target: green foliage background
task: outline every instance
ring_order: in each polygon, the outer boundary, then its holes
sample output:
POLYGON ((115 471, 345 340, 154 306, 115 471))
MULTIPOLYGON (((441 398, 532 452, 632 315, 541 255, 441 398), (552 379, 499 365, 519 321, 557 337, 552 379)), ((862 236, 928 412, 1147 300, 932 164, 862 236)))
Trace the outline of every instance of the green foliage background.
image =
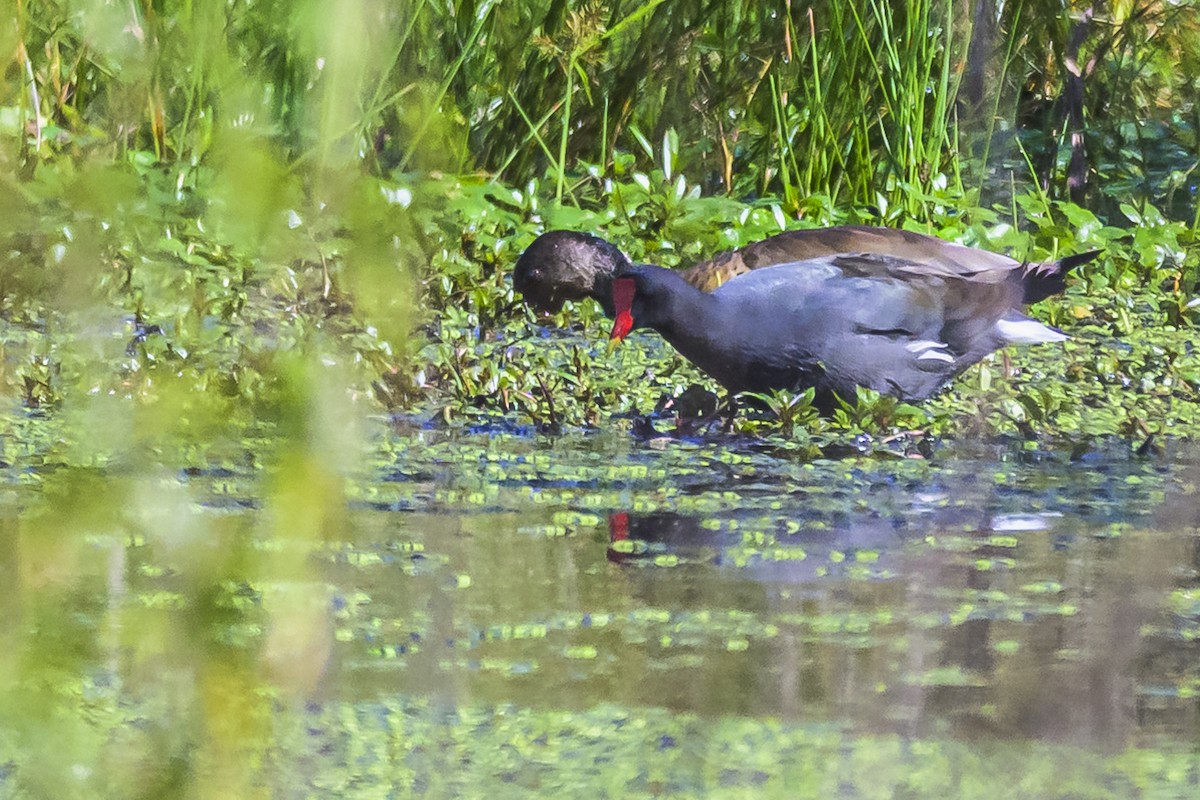
MULTIPOLYGON (((594 230, 638 259, 681 265, 792 226, 861 222, 901 226, 1034 259, 1100 247, 1106 254, 1036 312, 1075 337, 1067 346, 1021 352, 1015 377, 992 359, 921 409, 872 396, 822 421, 801 396, 768 398, 776 413, 740 423, 800 462, 853 435, 920 428, 965 439, 1003 435, 1081 452, 1102 436, 1148 445, 1155 435, 1193 437, 1200 431, 1200 357, 1196 356, 1200 29, 1196 0, 808 2, 499 0, 9 0, 0 23, 0 467, 12 491, 0 497, 0 721, 0 796, 251 796, 270 792, 256 768, 271 761, 272 712, 311 694, 328 640, 329 591, 308 554, 343 531, 351 477, 391 463, 381 414, 404 435, 431 427, 520 434, 607 425, 634 409, 645 411, 703 377, 664 348, 628 346, 606 359, 600 310, 581 303, 544 324, 523 310, 507 276, 522 247, 550 226, 594 230), (198 496, 178 475, 254 475, 246 520, 196 512, 198 496), (91 678, 99 661, 143 692, 136 700, 91 678), (170 591, 121 594, 141 579, 170 591), (152 551, 126 572, 122 560, 140 547, 152 551)), ((1087 795, 1174 779, 1187 764, 1138 750, 1097 787, 1098 766, 1071 785, 1087 795)), ((500 724, 492 752, 536 738, 545 719, 500 724)), ((951 774, 978 758, 952 744, 929 757, 951 774)), ((360 743, 403 751, 412 737, 358 731, 360 743)), ((852 746, 868 762, 895 744, 869 738, 852 746)), ((467 710, 452 734, 470 739, 481 731, 467 710)), ((715 727, 714 741, 747 736, 737 721, 715 727)), ((1055 773, 1039 749, 1031 774, 1055 773)))
MULTIPOLYGON (((10 54, 0 98, 4 337, 3 391, 26 408, 55 405, 76 392, 125 389, 133 398, 179 385, 199 389, 221 421, 279 406, 282 362, 313 357, 345 365, 348 384, 389 408, 454 418, 499 412, 551 427, 598 423, 614 410, 652 407, 662 386, 627 380, 628 371, 696 377, 666 353, 592 369, 593 349, 561 339, 534 344, 506 280, 511 262, 533 235, 548 226, 591 229, 616 240, 634 256, 670 264, 692 261, 791 226, 857 222, 899 225, 1032 258, 1100 246, 1108 255, 1083 275, 1075 297, 1051 303, 1051 321, 1123 336, 1165 326, 1190 327, 1194 318, 1197 140, 1195 60, 1200 34, 1194 3, 1005 3, 771 3, 747 7, 716 2, 545 3, 325 2, 21 2, 0 50, 10 54), (1069 91, 1074 74, 1083 90, 1076 106, 1069 91)), ((1020 424, 1053 422, 1056 408, 1104 401, 1018 391, 989 403, 1020 424)), ((1113 369, 1064 365, 1106 395, 1114 385, 1147 380, 1141 354, 1113 369)), ((1128 432, 1173 409, 1150 405, 1112 414, 1095 432, 1128 432)), ((1173 358, 1149 379, 1194 393, 1191 363, 1173 358)), ((571 309, 557 324, 595 326, 595 309, 571 309)))

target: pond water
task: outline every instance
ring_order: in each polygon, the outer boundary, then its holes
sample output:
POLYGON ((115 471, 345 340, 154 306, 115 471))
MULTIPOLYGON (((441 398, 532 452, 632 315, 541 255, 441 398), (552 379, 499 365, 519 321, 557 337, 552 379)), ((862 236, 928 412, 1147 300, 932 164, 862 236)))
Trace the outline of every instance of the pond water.
POLYGON ((1200 797, 1200 451, 1175 442, 1141 457, 1119 442, 1070 455, 1017 444, 939 444, 928 459, 865 457, 806 462, 788 450, 733 436, 641 442, 622 431, 550 439, 519 430, 451 431, 396 426, 380 431, 377 459, 346 484, 308 463, 290 485, 251 466, 180 472, 43 469, 38 485, 15 463, 0 508, 4 683, 0 712, 0 797, 55 796, 512 797, 766 796, 807 797, 1200 797))

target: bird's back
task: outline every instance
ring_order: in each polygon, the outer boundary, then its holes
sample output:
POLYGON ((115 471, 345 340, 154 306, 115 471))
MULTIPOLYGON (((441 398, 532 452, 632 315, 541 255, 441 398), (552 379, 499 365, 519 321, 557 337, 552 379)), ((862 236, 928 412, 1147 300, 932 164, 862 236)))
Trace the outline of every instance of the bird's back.
POLYGON ((898 229, 856 225, 813 229, 791 230, 722 254, 690 268, 683 273, 690 283, 705 291, 712 291, 735 277, 766 267, 842 254, 874 254, 907 262, 915 268, 972 278, 977 281, 1000 282, 1010 279, 1010 274, 1021 266, 1019 262, 1000 254, 954 244, 931 236, 898 229))
POLYGON ((721 286, 713 295, 719 300, 725 323, 719 327, 727 341, 716 349, 726 353, 741 353, 742 359, 719 358, 724 384, 738 390, 765 391, 795 383, 795 389, 811 385, 847 396, 856 384, 912 400, 926 397, 998 345, 995 324, 1019 303, 1019 288, 1009 284, 978 284, 946 271, 915 270, 913 263, 892 257, 866 254, 841 254, 747 273, 721 286))

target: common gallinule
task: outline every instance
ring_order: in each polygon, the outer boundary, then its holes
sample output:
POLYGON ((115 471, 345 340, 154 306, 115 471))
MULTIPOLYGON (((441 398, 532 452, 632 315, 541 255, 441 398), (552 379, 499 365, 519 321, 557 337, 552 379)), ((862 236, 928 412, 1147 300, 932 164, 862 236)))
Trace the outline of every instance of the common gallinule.
MULTIPOLYGON (((688 283, 704 291, 712 291, 735 276, 763 267, 845 253, 868 253, 889 256, 931 269, 932 274, 953 274, 983 283, 1019 270, 1025 284, 1024 303, 1032 303, 1063 290, 1063 272, 1094 258, 1096 253, 1071 256, 1057 262, 1023 264, 1003 255, 954 244, 926 235, 888 228, 861 226, 845 226, 828 228, 788 231, 719 255, 680 272, 688 283)), ((557 311, 565 301, 591 297, 599 301, 611 317, 611 277, 633 265, 617 247, 598 237, 573 231, 550 231, 537 238, 520 257, 514 270, 514 286, 536 310, 557 311)))
POLYGON ((1043 266, 1024 267, 1009 258, 969 272, 957 267, 878 254, 846 253, 759 269, 737 276, 709 294, 697 288, 678 272, 651 265, 628 266, 610 282, 615 321, 610 338, 620 342, 633 328, 650 328, 660 333, 679 352, 733 393, 816 388, 818 408, 832 409, 834 395, 849 400, 858 385, 906 400, 924 400, 981 357, 1007 344, 1063 341, 1067 337, 1020 312, 1031 274, 1043 266))

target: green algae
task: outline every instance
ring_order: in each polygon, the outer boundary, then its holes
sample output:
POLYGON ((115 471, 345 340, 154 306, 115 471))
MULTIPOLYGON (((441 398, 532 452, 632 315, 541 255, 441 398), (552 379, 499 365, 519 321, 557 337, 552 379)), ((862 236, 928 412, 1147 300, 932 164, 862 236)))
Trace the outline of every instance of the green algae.
MULTIPOLYGON (((1088 798, 1189 797, 1198 788, 1194 755, 1185 751, 1154 749, 1151 741, 1103 755, 1065 742, 1025 742, 986 737, 969 744, 948 736, 864 732, 837 726, 724 716, 713 717, 607 704, 569 712, 502 705, 479 705, 401 695, 373 702, 316 704, 305 710, 279 709, 269 714, 273 737, 253 750, 266 768, 249 785, 274 796, 403 797, 678 797, 838 797, 999 798, 1058 797, 1088 798)), ((149 707, 123 708, 112 705, 101 691, 89 700, 97 723, 128 732, 108 745, 145 746, 150 733, 116 723, 134 714, 146 717, 149 707)), ((67 779, 59 787, 81 797, 94 796, 80 779, 67 779)), ((151 784, 164 788, 168 775, 146 776, 151 784)), ((179 745, 169 737, 161 745, 167 751, 179 745)))
POLYGON ((50 782, 89 797, 129 793, 135 783, 169 779, 161 764, 234 764, 230 786, 286 792, 419 795, 463 792, 458 775, 493 794, 533 796, 574 786, 595 795, 820 795, 834 785, 845 796, 987 796, 983 780, 1016 764, 1031 773, 1018 785, 1032 794, 1189 795, 1187 710, 1200 689, 1195 657, 1195 463, 1183 442, 1141 457, 1113 441, 1073 454, 1014 442, 944 442, 924 460, 856 457, 805 459, 761 439, 734 435, 643 444, 620 431, 547 437, 501 430, 397 429, 385 418, 364 426, 365 455, 331 490, 329 473, 307 455, 285 468, 248 436, 241 456, 224 441, 217 465, 168 471, 115 452, 72 468, 57 443, 60 420, 13 421, 13 431, 42 431, 40 466, 5 466, 0 525, 11 533, 0 567, 13 589, 6 603, 8 654, 0 662, 16 689, 1 694, 0 794, 22 794, 50 782), (40 719, 55 719, 67 742, 58 754, 39 750, 40 719), (1073 777, 1047 769, 1051 749, 1089 767, 1073 777), (1098 702, 1085 674, 1125 689, 1098 702), (646 754, 630 726, 659 734, 646 754), (452 770, 438 759, 449 746, 465 761, 452 770), (72 764, 86 764, 86 779, 68 777, 72 764), (488 728, 520 718, 523 729, 488 728), (1114 711, 1137 706, 1136 720, 1114 711), (1156 750, 1161 770, 1145 766, 1156 750))

